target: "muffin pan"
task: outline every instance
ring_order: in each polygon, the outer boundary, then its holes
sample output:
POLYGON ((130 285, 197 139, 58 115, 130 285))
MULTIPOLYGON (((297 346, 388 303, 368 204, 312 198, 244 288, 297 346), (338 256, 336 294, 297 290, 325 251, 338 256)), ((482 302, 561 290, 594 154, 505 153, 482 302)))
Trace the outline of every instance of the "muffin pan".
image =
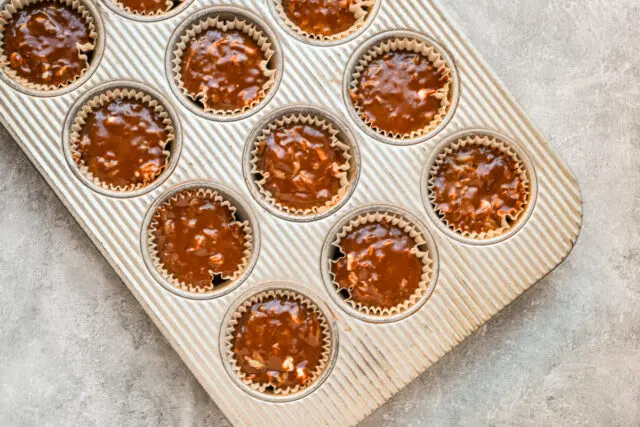
POLYGON ((295 37, 274 15, 273 0, 189 1, 166 14, 150 17, 133 16, 114 6, 114 0, 87 2, 96 19, 99 41, 89 70, 70 87, 50 92, 32 92, 0 73, 0 119, 224 413, 234 424, 291 425, 352 425, 359 422, 559 264, 571 251, 582 225, 581 193, 572 173, 453 24, 437 1, 397 2, 378 0, 362 28, 338 43, 321 44, 295 37), (125 196, 102 190, 86 181, 69 160, 68 135, 74 113, 96 91, 115 86, 135 88, 154 95, 170 115, 176 131, 168 167, 153 184, 125 196), (332 352, 326 367, 312 385, 285 398, 263 393, 238 380, 224 347, 224 335, 234 311, 246 298, 264 291, 292 290, 308 297, 322 312, 332 332, 332 352), (300 219, 277 211, 262 202, 250 175, 247 147, 270 120, 283 111, 314 111, 330 119, 353 150, 354 171, 350 188, 337 205, 313 218, 300 219), (236 206, 241 219, 249 221, 253 231, 253 253, 240 278, 202 297, 177 289, 157 271, 148 253, 146 240, 150 217, 160 203, 177 190, 194 185, 210 185, 236 206), (371 318, 349 307, 334 290, 328 268, 332 239, 340 226, 355 213, 380 208, 406 216, 419 229, 433 262, 428 290, 409 308, 396 316, 371 318), (413 141, 384 140, 360 120, 346 95, 355 60, 375 42, 389 36, 417 36, 434 44, 447 58, 454 80, 450 110, 438 129, 413 141), (470 240, 447 228, 432 208, 427 189, 429 172, 440 149, 455 139, 471 133, 492 135, 507 143, 521 159, 530 179, 528 206, 507 233, 489 240, 470 240), (178 36, 193 20, 212 12, 228 16, 241 15, 257 25, 273 41, 275 80, 264 99, 249 111, 226 117, 206 113, 182 94, 173 80, 171 57, 178 36))

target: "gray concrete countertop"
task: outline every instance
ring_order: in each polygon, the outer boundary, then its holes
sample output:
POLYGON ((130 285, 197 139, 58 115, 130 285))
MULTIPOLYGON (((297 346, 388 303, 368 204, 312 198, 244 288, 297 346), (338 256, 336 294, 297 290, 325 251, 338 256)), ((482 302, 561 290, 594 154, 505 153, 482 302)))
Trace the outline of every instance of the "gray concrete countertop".
MULTIPOLYGON (((584 227, 577 246, 566 262, 367 419, 363 425, 577 425, 640 426, 640 100, 640 3, 636 0, 443 0, 469 37, 576 173, 585 201, 584 227)), ((226 425, 228 421, 211 401, 132 296, 4 129, 0 128, 0 425, 226 425)))

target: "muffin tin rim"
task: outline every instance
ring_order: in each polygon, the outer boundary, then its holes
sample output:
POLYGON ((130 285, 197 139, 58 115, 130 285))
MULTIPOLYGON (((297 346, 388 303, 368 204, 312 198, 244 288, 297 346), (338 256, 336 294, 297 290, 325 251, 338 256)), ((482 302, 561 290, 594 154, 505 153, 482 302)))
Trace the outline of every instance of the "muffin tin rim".
POLYGON ((173 186, 155 198, 152 204, 148 207, 141 226, 139 240, 141 254, 146 268, 153 277, 163 288, 177 296, 192 300, 209 300, 221 297, 230 293, 242 285, 251 274, 258 260, 259 256, 261 241, 259 225, 257 218, 250 205, 243 197, 240 192, 219 182, 205 179, 198 179, 185 181, 173 186), (251 257, 246 268, 236 280, 224 285, 221 289, 206 293, 200 294, 179 289, 169 282, 155 267, 149 249, 147 232, 153 217, 160 205, 179 192, 186 190, 208 188, 217 192, 234 206, 240 214, 246 218, 252 230, 253 246, 251 257))
POLYGON ((320 266, 322 278, 325 289, 334 303, 350 316, 362 321, 373 324, 390 324, 399 322, 410 317, 426 305, 433 295, 439 279, 440 271, 440 262, 438 248, 435 240, 424 222, 404 208, 382 202, 362 205, 351 210, 342 216, 329 230, 325 235, 320 255, 320 266), (331 277, 329 263, 331 252, 336 235, 354 218, 363 214, 377 211, 386 212, 404 217, 421 232, 429 249, 433 265, 428 289, 418 302, 406 310, 389 316, 378 316, 364 313, 350 306, 340 297, 336 291, 331 277))
MULTIPOLYGON (((0 79, 10 87, 15 90, 23 94, 40 98, 51 98, 64 95, 76 90, 85 84, 93 75, 99 67, 104 55, 105 48, 107 40, 104 22, 103 11, 98 7, 96 3, 89 0, 79 0, 89 11, 93 18, 98 36, 96 42, 96 46, 92 53, 92 58, 84 74, 72 83, 55 90, 38 90, 25 87, 18 82, 6 75, 4 71, 0 68, 0 79)), ((12 0, 0 1, 0 8, 5 8, 6 2, 12 0)))
POLYGON ((245 142, 242 155, 242 169, 244 181, 255 201, 263 208, 278 218, 297 223, 312 222, 324 219, 336 213, 349 201, 356 190, 359 182, 361 171, 361 155, 359 147, 359 142, 351 128, 340 117, 321 106, 309 104, 290 104, 277 109, 256 123, 245 142), (304 114, 306 112, 329 119, 348 140, 343 142, 351 148, 355 171, 350 182, 350 188, 338 203, 323 212, 310 215, 295 215, 287 213, 264 201, 251 174, 251 152, 255 141, 260 132, 271 122, 287 114, 300 113, 304 114))
POLYGON ((245 393, 254 398, 270 403, 285 403, 297 401, 306 397, 318 390, 330 377, 337 361, 339 349, 339 332, 334 314, 323 300, 312 291, 296 282, 287 280, 270 280, 261 283, 247 290, 234 299, 227 309, 221 322, 218 334, 218 351, 225 370, 234 384, 245 393), (299 294, 307 298, 316 305, 323 314, 329 326, 329 334, 331 338, 331 348, 328 362, 323 372, 314 383, 296 393, 282 396, 262 393, 252 389, 241 381, 235 373, 231 364, 225 352, 224 346, 226 338, 226 329, 231 318, 239 306, 253 296, 272 290, 284 290, 299 294))
POLYGON ((526 150, 517 142, 503 133, 485 128, 470 128, 453 133, 441 141, 431 152, 423 168, 420 180, 420 187, 422 203, 432 223, 449 238, 466 245, 477 246, 492 246, 503 242, 514 236, 525 226, 532 215, 536 205, 538 196, 538 180, 535 167, 526 150), (430 172, 439 154, 448 146, 462 138, 473 135, 488 136, 498 139, 514 150, 522 162, 529 177, 529 196, 527 205, 521 217, 517 219, 516 224, 503 234, 489 239, 474 239, 465 237, 446 226, 442 220, 435 211, 429 198, 428 181, 430 177, 430 172))
POLYGON ((192 113, 202 118, 216 122, 226 123, 239 121, 250 117, 262 110, 273 99, 279 88, 284 72, 284 54, 279 40, 274 30, 257 14, 242 7, 227 5, 213 5, 200 10, 185 17, 172 32, 167 44, 163 61, 165 76, 172 93, 182 106, 192 113), (176 83, 173 74, 173 53, 182 34, 192 25, 204 18, 215 15, 223 16, 227 15, 236 16, 246 19, 257 26, 267 37, 273 46, 276 77, 273 84, 264 98, 254 107, 243 113, 225 116, 207 113, 184 95, 176 83))
POLYGON ((446 49, 436 40, 427 34, 407 29, 396 29, 379 32, 366 40, 352 53, 344 70, 342 81, 342 97, 350 118, 361 131, 380 142, 394 146, 410 146, 419 144, 433 139, 449 125, 456 113, 459 104, 461 88, 460 77, 456 62, 450 52, 446 49), (382 135, 365 123, 355 109, 350 96, 350 86, 354 69, 363 54, 379 43, 389 38, 407 38, 425 41, 436 49, 443 57, 451 69, 452 83, 452 93, 451 104, 445 117, 435 129, 427 134, 413 139, 396 139, 382 135))

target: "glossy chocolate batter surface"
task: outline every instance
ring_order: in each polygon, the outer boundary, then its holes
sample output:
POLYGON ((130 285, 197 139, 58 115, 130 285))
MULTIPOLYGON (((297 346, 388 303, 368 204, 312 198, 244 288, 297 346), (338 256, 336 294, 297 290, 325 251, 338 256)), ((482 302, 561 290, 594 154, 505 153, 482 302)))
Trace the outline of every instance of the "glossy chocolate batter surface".
POLYGON ((265 178, 264 189, 269 192, 276 201, 285 206, 296 209, 309 209, 321 207, 334 198, 341 190, 340 170, 337 168, 346 162, 342 151, 331 146, 332 139, 329 132, 314 126, 302 125, 284 125, 268 135, 264 140, 259 142, 257 155, 258 159, 257 166, 265 178))
POLYGON ((159 114, 152 108, 140 101, 118 98, 92 111, 88 116, 79 134, 78 146, 79 154, 74 154, 76 162, 85 164, 90 172, 102 182, 114 186, 126 187, 139 184, 148 185, 160 175, 167 165, 167 158, 164 152, 165 145, 170 135, 159 114))
POLYGON ((363 119, 372 126, 391 133, 403 135, 426 128, 431 124, 442 106, 442 100, 436 97, 436 93, 441 89, 445 88, 450 78, 434 67, 433 63, 426 57, 420 54, 406 51, 391 51, 369 63, 360 75, 356 90, 351 90, 351 97, 355 107, 359 107, 363 119))
POLYGON ((210 197, 198 195, 191 191, 179 193, 177 201, 170 200, 158 209, 151 224, 156 224, 153 231, 156 239, 157 255, 165 269, 180 281, 201 289, 211 289, 214 275, 221 275, 223 279, 230 277, 239 270, 243 262, 245 246, 245 235, 242 224, 236 220, 235 216, 228 207, 210 197))
POLYGON ((87 61, 81 57, 79 46, 89 44, 93 42, 90 36, 90 31, 85 20, 74 10, 58 2, 43 2, 33 4, 21 9, 13 15, 5 27, 3 35, 3 49, 9 61, 9 66, 20 76, 32 83, 37 84, 58 86, 68 84, 83 73, 88 66, 87 61))
POLYGON ((451 154, 446 156, 434 175, 433 195, 435 205, 448 223, 456 229, 471 233, 484 233, 501 228, 505 217, 514 218, 525 209, 528 193, 522 178, 517 169, 517 162, 510 156, 496 148, 480 145, 467 145, 456 150, 451 154))
POLYGON ((344 256, 332 264, 332 272, 340 289, 349 290, 350 299, 365 306, 384 308, 391 308, 403 303, 418 290, 422 275, 423 263, 411 250, 416 246, 416 242, 407 232, 385 219, 379 222, 365 224, 356 228, 340 241, 339 246, 344 256))
POLYGON ((355 0, 284 0, 282 4, 287 17, 296 25, 305 32, 311 34, 325 36, 329 36, 341 33, 352 27, 356 22, 355 14, 349 9, 353 4, 357 4, 355 0))
POLYGON ((281 389, 298 386, 307 386, 312 380, 312 374, 318 367, 323 354, 323 327, 317 313, 299 302, 289 297, 269 297, 263 301, 253 304, 249 310, 242 315, 236 328, 233 343, 233 353, 240 369, 248 379, 256 383, 265 384, 281 389))
POLYGON ((187 91, 193 95, 204 94, 206 98, 201 101, 206 108, 218 110, 232 110, 241 109, 264 96, 263 87, 268 80, 263 69, 264 54, 253 39, 241 31, 233 30, 224 32, 216 29, 209 29, 189 42, 182 58, 182 82, 187 91))

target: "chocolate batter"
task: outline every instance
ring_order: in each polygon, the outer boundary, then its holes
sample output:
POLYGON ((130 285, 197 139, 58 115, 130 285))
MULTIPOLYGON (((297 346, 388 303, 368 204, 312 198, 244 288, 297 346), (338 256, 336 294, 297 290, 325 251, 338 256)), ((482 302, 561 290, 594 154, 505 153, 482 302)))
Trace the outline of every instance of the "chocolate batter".
POLYGON ((406 51, 391 51, 369 63, 363 71, 358 82, 356 90, 351 91, 352 103, 359 108, 364 120, 372 126, 391 133, 403 135, 426 128, 432 123, 441 107, 443 101, 435 96, 438 91, 446 87, 450 77, 434 67, 433 63, 426 57, 420 54, 406 51))
POLYGON ((310 125, 283 125, 267 136, 265 140, 258 143, 257 161, 257 167, 265 177, 264 189, 269 192, 276 201, 285 206, 302 210, 322 207, 339 193, 341 186, 338 167, 346 163, 342 151, 331 146, 331 137, 328 132, 310 125))
POLYGON ((261 302, 254 304, 239 320, 233 341, 233 353, 241 371, 245 374, 246 378, 256 383, 266 384, 279 389, 298 386, 306 386, 313 380, 312 375, 317 368, 323 353, 323 329, 318 314, 298 301, 287 297, 270 297, 261 302))
POLYGON ((297 26, 305 32, 313 35, 328 36, 339 34, 351 28, 356 22, 355 14, 349 9, 352 5, 357 3, 356 0, 283 0, 282 5, 287 17, 297 26))
POLYGON ((241 109, 264 97, 263 85, 269 80, 263 71, 264 54, 253 39, 241 31, 233 30, 224 32, 216 29, 210 29, 190 41, 187 46, 182 58, 182 82, 187 91, 194 96, 204 95, 201 101, 207 109, 224 110, 232 110, 241 109))
POLYGON ((242 224, 236 220, 235 216, 228 207, 210 197, 197 195, 194 191, 188 190, 178 194, 177 201, 170 200, 160 207, 153 217, 152 224, 156 224, 153 230, 156 241, 158 258, 165 269, 180 281, 203 290, 209 290, 213 287, 214 276, 218 275, 223 279, 230 277, 241 268, 245 247, 245 235, 242 224))
POLYGON ((93 42, 90 36, 90 31, 85 20, 74 10, 60 3, 51 1, 46 1, 33 4, 23 8, 12 15, 4 30, 3 37, 3 48, 9 61, 9 66, 21 77, 34 84, 50 85, 55 86, 68 84, 81 75, 88 67, 87 61, 81 57, 81 47, 88 48, 93 42))
POLYGON ((410 251, 416 246, 415 240, 404 230, 384 219, 379 222, 361 225, 352 231, 340 241, 339 246, 344 256, 331 265, 335 280, 341 289, 348 290, 350 300, 368 307, 391 308, 403 303, 415 293, 419 286, 423 272, 423 261, 410 251))
POLYGON ((435 205, 448 223, 456 229, 472 233, 484 233, 502 228, 504 221, 514 220, 524 209, 527 201, 527 190, 521 177, 517 170, 517 163, 512 157, 495 148, 481 145, 467 145, 446 156, 434 175, 433 195, 435 196, 435 205))
POLYGON ((119 98, 92 111, 88 116, 79 134, 78 146, 80 154, 75 156, 76 162, 85 164, 90 172, 102 182, 114 186, 126 187, 139 184, 147 185, 156 179, 166 167, 167 163, 164 147, 170 135, 159 114, 152 108, 140 101, 119 98))

